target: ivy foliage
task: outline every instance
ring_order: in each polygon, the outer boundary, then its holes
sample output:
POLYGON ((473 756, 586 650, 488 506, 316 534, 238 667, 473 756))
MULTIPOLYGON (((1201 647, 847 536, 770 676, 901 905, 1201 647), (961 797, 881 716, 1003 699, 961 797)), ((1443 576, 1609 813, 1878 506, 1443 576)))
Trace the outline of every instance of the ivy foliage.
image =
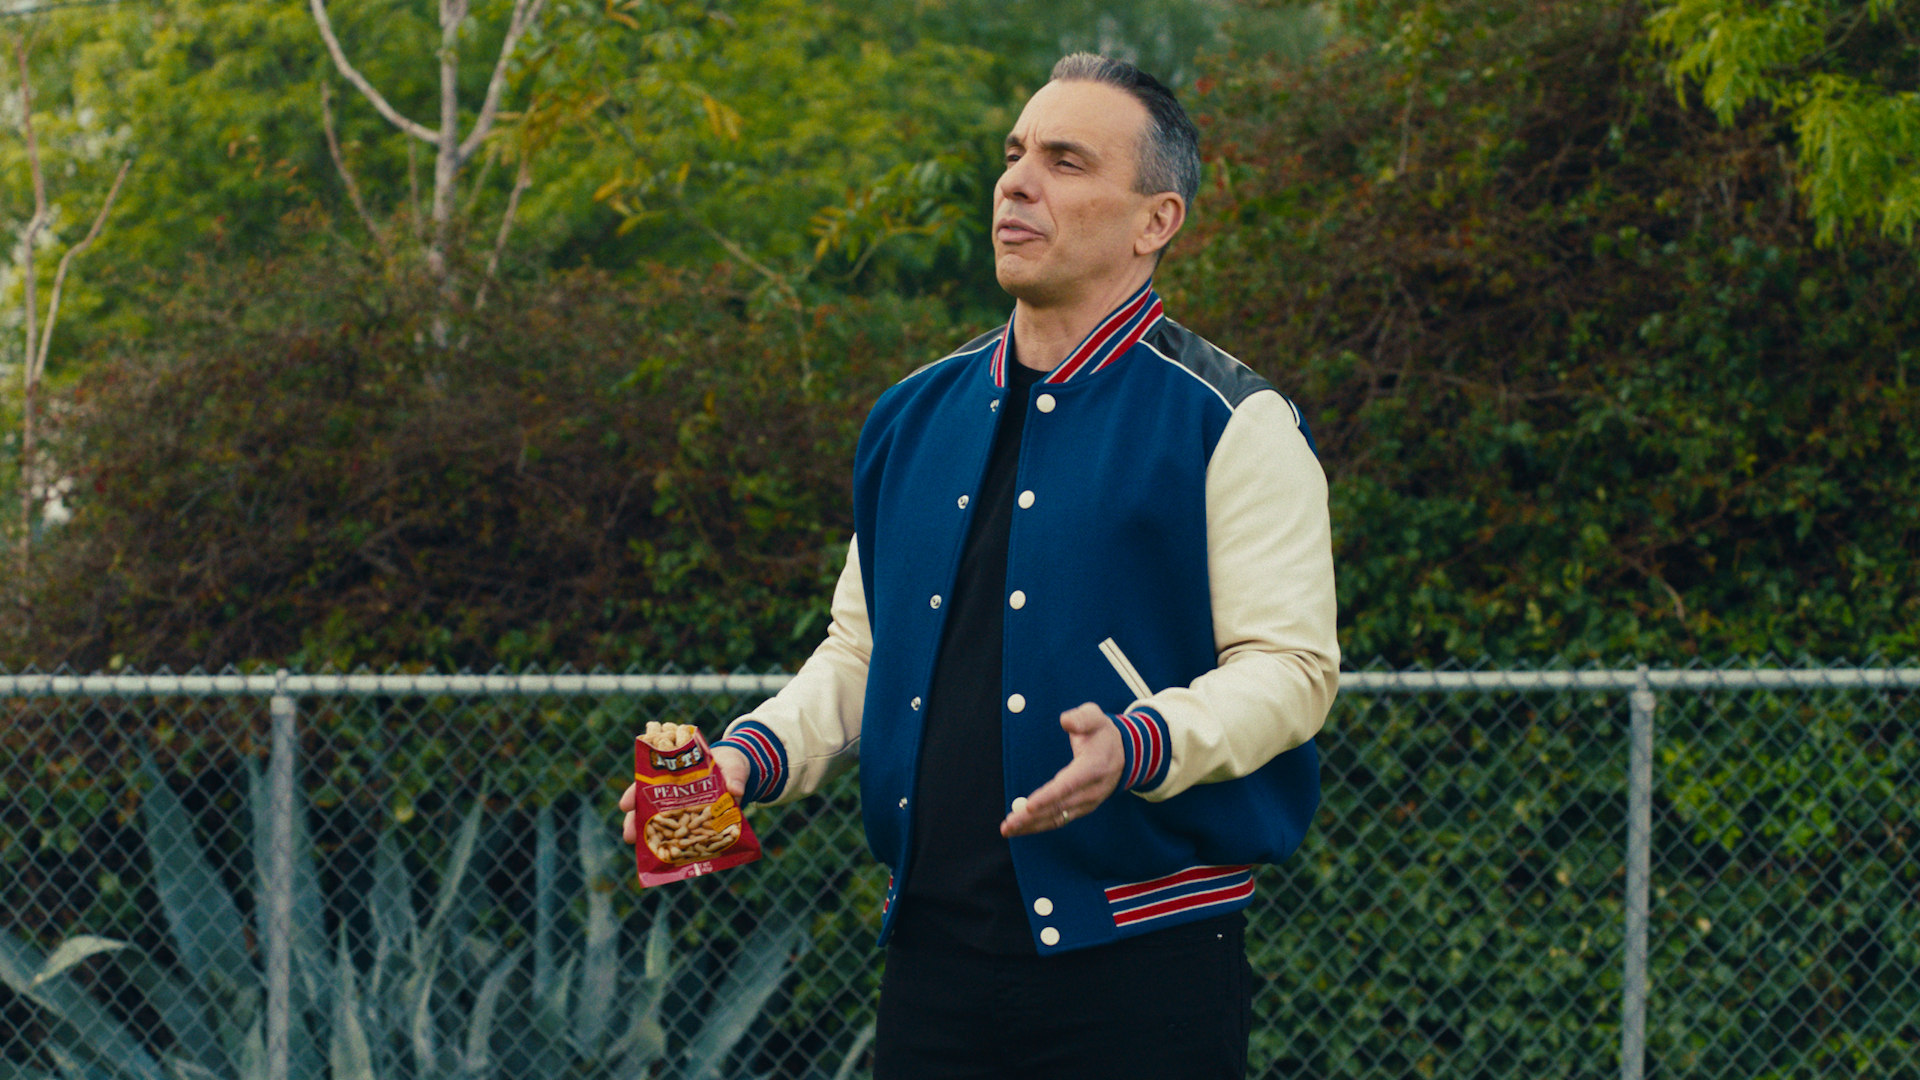
POLYGON ((1309 411, 1331 479, 1344 646, 1349 658, 1394 663, 1532 659, 1911 654, 1920 622, 1920 547, 1916 289, 1908 253, 1883 240, 1824 250, 1793 196, 1798 174, 1767 125, 1704 127, 1676 103, 1631 5, 1474 2, 1348 5, 1337 42, 1312 65, 1225 62, 1201 85, 1211 172, 1190 234, 1180 239, 1163 277, 1170 310, 1265 373, 1309 411))

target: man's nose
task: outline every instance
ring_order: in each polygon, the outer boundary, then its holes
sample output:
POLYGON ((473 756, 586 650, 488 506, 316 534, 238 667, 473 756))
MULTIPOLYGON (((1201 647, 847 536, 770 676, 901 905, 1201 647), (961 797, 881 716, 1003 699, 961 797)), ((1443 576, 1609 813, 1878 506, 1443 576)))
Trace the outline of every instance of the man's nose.
POLYGON ((1011 164, 1003 173, 996 186, 999 198, 1025 202, 1033 199, 1032 180, 1033 174, 1026 164, 1030 159, 1030 154, 1011 164))

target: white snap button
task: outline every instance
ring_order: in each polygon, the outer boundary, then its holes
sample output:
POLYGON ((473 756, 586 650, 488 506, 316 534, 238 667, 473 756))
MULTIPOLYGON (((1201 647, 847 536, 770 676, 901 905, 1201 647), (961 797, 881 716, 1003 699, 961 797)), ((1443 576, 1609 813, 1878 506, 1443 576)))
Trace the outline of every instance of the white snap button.
POLYGON ((969 503, 969 498, 967 495, 963 495, 958 498, 957 502, 958 508, 965 509, 969 503))
POLYGON ((1009 603, 1012 608, 1017 610, 1023 608, 1026 602, 1026 596, 1022 590, 1015 590, 1010 596, 1009 603))
POLYGON ((899 800, 899 807, 903 809, 908 806, 908 799, 904 797, 899 800))
POLYGON ((942 598, 938 595, 933 595, 930 600, 930 608, 937 609, 941 606, 942 598))
POLYGON ((1033 904, 1033 909, 1036 914, 1043 917, 1051 915, 1054 909, 1054 905, 1050 898, 1040 897, 1035 900, 1033 904))
POLYGON ((920 697, 917 696, 911 699, 910 708, 916 711, 920 709, 922 701, 920 697))
POLYGON ((1029 508, 1034 504, 1035 496, 1032 490, 1027 490, 1020 493, 1018 500, 1018 504, 1020 508, 1029 508))
POLYGON ((1059 931, 1053 927, 1044 927, 1040 933, 1040 939, 1043 944, 1047 946, 1053 946, 1058 944, 1060 939, 1059 931))
POLYGON ((999 401, 996 399, 990 402, 990 410, 997 411, 999 401))
POLYGON ((1019 713, 1023 711, 1026 704, 1026 700, 1023 695, 1017 693, 1010 696, 1007 703, 1009 710, 1014 713, 1019 713))
POLYGON ((1013 799, 1011 805, 1012 811, 1017 812, 1024 810, 1029 800, 1024 795, 1013 799))
POLYGON ((1036 400, 1036 406, 1042 413, 1049 413, 1053 411, 1056 405, 1055 398, 1049 394, 1042 394, 1036 400))

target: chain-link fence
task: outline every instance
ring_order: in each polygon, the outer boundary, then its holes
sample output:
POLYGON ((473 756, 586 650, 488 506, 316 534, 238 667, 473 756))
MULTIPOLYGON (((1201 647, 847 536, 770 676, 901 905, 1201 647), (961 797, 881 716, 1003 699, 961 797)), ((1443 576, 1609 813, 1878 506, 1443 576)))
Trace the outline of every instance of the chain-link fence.
MULTIPOLYGON (((800 805, 751 812, 769 855, 753 865, 657 889, 637 890, 614 810, 634 732, 652 718, 696 723, 711 734, 784 681, 782 676, 126 676, 75 678, 0 675, 0 911, 0 1077, 774 1077, 823 1080, 865 1075, 881 953, 872 946, 886 876, 864 853, 852 776, 800 805)), ((1920 1058, 1920 668, 1896 669, 1349 673, 1322 740, 1325 800, 1317 829, 1288 865, 1263 869, 1249 923, 1249 955, 1259 976, 1253 1077, 1916 1077, 1920 1058)))

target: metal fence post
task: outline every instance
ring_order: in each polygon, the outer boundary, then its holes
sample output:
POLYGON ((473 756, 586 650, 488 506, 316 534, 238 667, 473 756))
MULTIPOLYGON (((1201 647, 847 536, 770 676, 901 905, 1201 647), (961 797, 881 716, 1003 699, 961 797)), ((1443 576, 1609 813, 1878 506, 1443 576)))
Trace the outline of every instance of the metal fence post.
POLYGON ((1651 812, 1653 725, 1656 699, 1650 688, 1647 665, 1637 666, 1636 688, 1630 694, 1631 719, 1630 740, 1628 840, 1627 847, 1621 1070, 1623 1080, 1642 1080, 1645 1067, 1651 812))
POLYGON ((290 978, 290 941, 292 929, 294 774, 296 705, 294 699, 286 693, 286 670, 276 672, 276 691, 270 699, 271 739, 269 779, 271 829, 265 886, 268 909, 266 951, 267 987, 266 1041, 268 1080, 287 1080, 289 1072, 290 978))

